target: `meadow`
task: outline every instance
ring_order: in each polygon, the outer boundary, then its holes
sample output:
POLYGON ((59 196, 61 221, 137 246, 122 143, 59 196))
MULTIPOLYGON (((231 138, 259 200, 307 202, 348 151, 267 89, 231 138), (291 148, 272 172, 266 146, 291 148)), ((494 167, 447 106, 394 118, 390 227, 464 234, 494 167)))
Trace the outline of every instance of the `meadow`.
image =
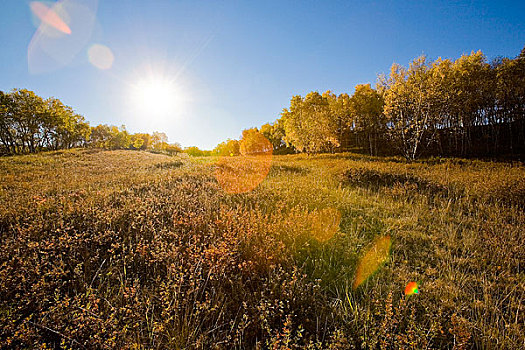
MULTIPOLYGON (((369 157, 353 153, 273 156, 265 179, 250 192, 225 191, 216 175, 226 166, 216 157, 195 158, 126 150, 76 149, 0 158, 0 348, 147 349, 520 349, 525 347, 525 168, 522 163, 433 158, 408 163, 400 158, 369 157), (360 268, 381 239, 390 243, 376 266, 360 268), (419 294, 405 295, 405 286, 413 280, 419 284, 419 294)), ((231 170, 240 177, 246 172, 231 170)), ((232 157, 242 164, 243 157, 232 157)))

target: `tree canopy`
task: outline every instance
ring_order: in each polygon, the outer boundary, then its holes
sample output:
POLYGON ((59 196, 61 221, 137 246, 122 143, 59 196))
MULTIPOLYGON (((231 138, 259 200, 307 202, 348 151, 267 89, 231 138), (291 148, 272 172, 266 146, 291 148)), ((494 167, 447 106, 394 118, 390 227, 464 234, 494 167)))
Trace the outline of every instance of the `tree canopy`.
POLYGON ((44 99, 33 92, 25 89, 15 89, 8 93, 0 92, 0 141, 2 153, 22 153, 35 152, 46 149, 57 149, 84 146, 91 132, 89 125, 81 115, 75 113, 72 108, 63 104, 60 100, 53 98, 44 99))
POLYGON ((119 127, 111 125, 99 125, 91 127, 84 117, 74 111, 72 107, 64 105, 59 99, 53 98, 44 99, 33 92, 25 89, 15 89, 8 93, 0 91, 0 154, 34 153, 39 151, 65 149, 76 147, 93 147, 109 149, 123 149, 150 150, 172 154, 183 152, 179 143, 169 144, 166 134, 157 131, 152 134, 142 133, 130 134, 124 125, 119 127))
POLYGON ((342 151, 351 149, 365 151, 371 155, 386 154, 399 154, 411 160, 424 155, 452 155, 461 156, 511 154, 525 154, 525 47, 516 58, 499 58, 489 63, 481 51, 465 54, 454 60, 439 58, 433 61, 424 56, 417 57, 406 67, 394 63, 388 74, 379 76, 375 88, 368 84, 357 84, 352 95, 345 93, 337 95, 330 91, 321 94, 315 90, 303 96, 297 95, 292 97, 289 107, 285 108, 275 122, 262 125, 260 131, 270 142, 275 150, 282 149, 309 153, 342 151))

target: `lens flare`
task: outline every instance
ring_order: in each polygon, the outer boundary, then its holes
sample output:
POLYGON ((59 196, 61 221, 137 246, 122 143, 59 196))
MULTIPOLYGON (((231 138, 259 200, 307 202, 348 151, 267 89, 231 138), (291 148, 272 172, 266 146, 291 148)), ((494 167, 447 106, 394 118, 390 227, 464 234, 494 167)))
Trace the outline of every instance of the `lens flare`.
POLYGON ((63 33, 67 34, 71 34, 71 30, 67 24, 63 20, 54 10, 48 7, 42 2, 32 1, 29 6, 32 12, 44 23, 55 28, 63 33))
POLYGON ((312 212, 311 214, 312 222, 312 234, 318 241, 323 242, 327 241, 334 236, 339 229, 341 218, 341 213, 337 209, 333 208, 326 208, 321 210, 312 212))
POLYGON ((272 164, 273 148, 272 144, 261 134, 246 148, 250 151, 241 156, 221 155, 215 165, 215 176, 219 184, 224 191, 231 194, 238 193, 245 193, 253 190, 265 179, 268 174, 272 164))
POLYGON ((34 17, 39 19, 40 23, 28 46, 27 55, 29 72, 33 74, 45 73, 57 70, 70 64, 79 53, 85 49, 91 38, 96 19, 96 13, 98 5, 98 0, 62 0, 48 5, 40 1, 30 3, 30 7, 34 17))
POLYGON ((357 288, 385 263, 388 258, 390 254, 391 243, 391 239, 389 235, 383 237, 379 237, 374 241, 372 246, 363 257, 360 262, 357 269, 355 279, 353 285, 353 289, 357 288))
POLYGON ((99 44, 93 44, 88 50, 88 58, 91 64, 100 69, 105 70, 111 68, 114 60, 114 56, 111 50, 106 46, 99 44))
POLYGON ((406 287, 404 292, 407 296, 409 295, 418 294, 419 292, 417 283, 412 281, 413 282, 409 282, 406 287))

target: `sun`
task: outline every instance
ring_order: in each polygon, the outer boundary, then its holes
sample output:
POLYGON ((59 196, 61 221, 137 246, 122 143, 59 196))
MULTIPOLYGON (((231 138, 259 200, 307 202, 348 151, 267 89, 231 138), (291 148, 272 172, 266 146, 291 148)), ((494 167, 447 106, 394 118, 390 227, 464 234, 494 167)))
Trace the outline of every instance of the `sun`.
POLYGON ((163 77, 157 77, 153 76, 138 81, 133 87, 133 92, 132 97, 134 106, 144 115, 147 117, 155 119, 166 119, 174 116, 177 112, 177 102, 180 100, 174 83, 168 79, 163 77))

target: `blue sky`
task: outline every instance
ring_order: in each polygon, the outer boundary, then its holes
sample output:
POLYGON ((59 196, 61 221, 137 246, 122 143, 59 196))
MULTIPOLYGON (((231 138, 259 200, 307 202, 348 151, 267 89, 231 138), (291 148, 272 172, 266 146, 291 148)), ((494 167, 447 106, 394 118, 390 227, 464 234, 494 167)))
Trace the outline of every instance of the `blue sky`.
MULTIPOLYGON (((7 91, 13 88, 27 88, 44 97, 54 96, 71 106, 93 125, 101 124, 126 125, 130 132, 164 131, 172 142, 209 149, 227 138, 239 138, 242 129, 274 121, 293 95, 317 91, 352 92, 356 83, 375 83, 377 74, 388 71, 393 61, 405 65, 422 53, 433 59, 441 57, 454 59, 473 50, 482 50, 490 60, 497 56, 515 57, 525 45, 525 1, 206 1, 64 0, 63 12, 56 11, 71 28, 71 33, 33 38, 41 22, 31 11, 29 0, 0 0, 0 90, 7 91), (105 45, 115 57, 109 69, 101 69, 89 62, 88 51, 94 44, 105 45), (149 112, 153 84, 169 93, 156 98, 169 98, 169 103, 149 112), (32 37, 34 43, 53 51, 49 56, 31 48, 32 37)), ((51 9, 54 1, 43 2, 51 9)))

